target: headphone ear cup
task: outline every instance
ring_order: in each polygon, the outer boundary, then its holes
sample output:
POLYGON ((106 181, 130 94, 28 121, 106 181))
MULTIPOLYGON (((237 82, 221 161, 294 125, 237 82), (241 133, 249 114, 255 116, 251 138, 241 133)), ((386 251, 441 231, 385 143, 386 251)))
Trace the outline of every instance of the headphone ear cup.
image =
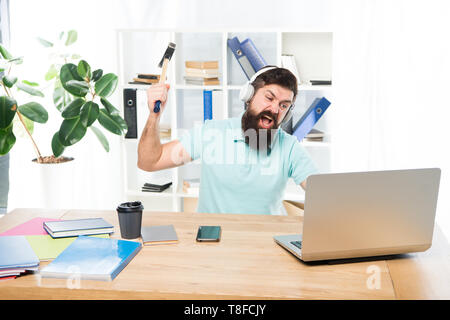
POLYGON ((240 92, 239 96, 240 100, 246 103, 247 102, 251 99, 254 93, 254 89, 253 84, 252 86, 250 82, 247 82, 246 84, 242 86, 240 92))

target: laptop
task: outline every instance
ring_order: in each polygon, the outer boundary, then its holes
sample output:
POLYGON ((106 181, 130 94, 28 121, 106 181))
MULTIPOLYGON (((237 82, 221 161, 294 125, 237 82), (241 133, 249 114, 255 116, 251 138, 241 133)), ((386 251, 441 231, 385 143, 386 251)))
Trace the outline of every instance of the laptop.
POLYGON ((320 174, 308 176, 307 187, 305 198, 303 228, 302 234, 274 236, 275 242, 303 261, 333 260, 392 255, 424 251, 431 247, 441 171, 438 167, 437 168, 414 169, 381 171, 342 173, 320 174))

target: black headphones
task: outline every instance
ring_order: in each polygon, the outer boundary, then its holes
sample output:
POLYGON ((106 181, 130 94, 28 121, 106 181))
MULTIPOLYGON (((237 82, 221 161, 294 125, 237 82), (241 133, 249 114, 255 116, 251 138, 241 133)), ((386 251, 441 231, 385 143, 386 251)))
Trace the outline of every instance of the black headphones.
MULTIPOLYGON (((262 68, 257 72, 241 87, 239 96, 240 100, 244 102, 245 104, 245 108, 247 108, 247 104, 251 99, 255 93, 253 83, 258 76, 270 70, 278 68, 279 67, 269 66, 268 67, 264 67, 262 68)), ((293 103, 289 108, 286 114, 280 124, 281 125, 287 122, 292 118, 294 105, 293 103)))

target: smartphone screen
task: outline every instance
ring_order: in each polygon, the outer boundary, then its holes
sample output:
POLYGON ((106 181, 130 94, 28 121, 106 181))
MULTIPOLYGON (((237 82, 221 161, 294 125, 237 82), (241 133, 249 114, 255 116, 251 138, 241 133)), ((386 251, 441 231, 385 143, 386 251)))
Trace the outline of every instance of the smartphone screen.
POLYGON ((220 240, 221 232, 221 227, 219 226, 200 226, 198 230, 197 237, 197 241, 216 241, 216 242, 220 240))

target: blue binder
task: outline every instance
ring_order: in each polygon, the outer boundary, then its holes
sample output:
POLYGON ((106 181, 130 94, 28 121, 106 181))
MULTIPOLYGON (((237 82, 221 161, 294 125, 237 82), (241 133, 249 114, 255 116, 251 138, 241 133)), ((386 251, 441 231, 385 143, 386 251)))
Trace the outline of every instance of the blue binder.
POLYGON ((213 118, 212 111, 212 90, 204 90, 203 93, 204 112, 204 121, 209 120, 210 120, 213 118))
POLYGON ((142 243, 131 241, 83 236, 80 236, 70 245, 52 262, 40 272, 41 276, 47 278, 63 278, 78 277, 81 279, 102 280, 111 281, 117 276, 142 248, 142 243))
POLYGON ((327 99, 323 97, 321 98, 316 98, 294 127, 292 131, 292 135, 296 136, 299 142, 309 133, 316 123, 322 116, 325 112, 331 103, 327 99))
POLYGON ((267 64, 263 57, 257 49, 252 40, 248 38, 244 40, 244 41, 240 43, 241 49, 244 54, 248 59, 252 66, 255 71, 257 71, 267 65, 267 64))
POLYGON ((247 56, 244 53, 242 49, 239 41, 237 37, 233 37, 235 38, 229 39, 227 41, 228 45, 245 74, 248 79, 250 79, 256 72, 249 60, 247 56))

